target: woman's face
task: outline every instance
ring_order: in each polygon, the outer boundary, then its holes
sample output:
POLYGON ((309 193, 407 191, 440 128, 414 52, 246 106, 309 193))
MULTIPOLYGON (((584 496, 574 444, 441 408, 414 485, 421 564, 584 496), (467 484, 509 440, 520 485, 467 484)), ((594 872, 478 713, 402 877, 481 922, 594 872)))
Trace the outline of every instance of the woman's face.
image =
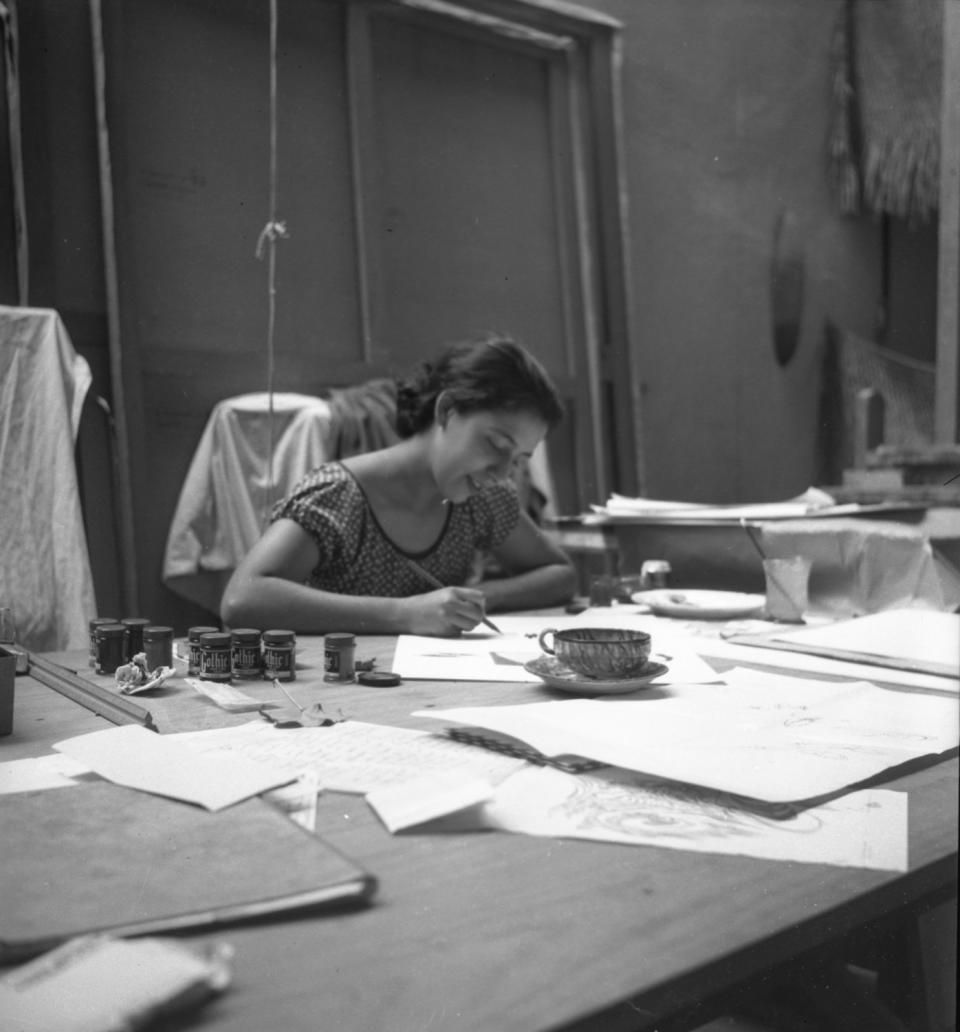
POLYGON ((494 482, 508 479, 517 464, 526 461, 547 432, 547 425, 539 416, 527 411, 490 410, 461 414, 452 408, 437 417, 433 467, 436 481, 445 498, 453 502, 461 502, 494 482))

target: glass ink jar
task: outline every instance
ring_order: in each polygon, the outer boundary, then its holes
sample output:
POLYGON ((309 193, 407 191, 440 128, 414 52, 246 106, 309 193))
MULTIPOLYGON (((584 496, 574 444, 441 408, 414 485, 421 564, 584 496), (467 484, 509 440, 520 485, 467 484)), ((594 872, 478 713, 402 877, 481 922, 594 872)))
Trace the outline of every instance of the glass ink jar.
POLYGON ((196 676, 200 674, 201 666, 201 637, 205 634, 218 632, 219 628, 215 626, 196 626, 188 628, 188 676, 196 676))
POLYGON ((228 632, 205 632, 200 638, 201 651, 199 675, 201 679, 219 682, 230 682, 232 674, 231 637, 228 632))
POLYGON ((233 677, 240 679, 258 679, 262 676, 261 649, 261 635, 259 630, 246 628, 236 628, 231 630, 231 660, 233 677))
POLYGON ((346 683, 355 681, 355 636, 351 633, 344 633, 338 632, 327 634, 324 639, 324 682, 333 682, 346 683))
POLYGON ((148 671, 152 672, 161 667, 173 667, 173 628, 168 626, 151 625, 143 628, 143 650, 146 655, 146 666, 148 671))
POLYGON ((262 637, 263 647, 263 676, 269 680, 291 681, 295 679, 295 635, 293 631, 280 629, 265 630, 262 637))
POLYGON ((121 619, 120 623, 127 627, 129 634, 129 653, 128 660, 137 654, 144 651, 144 629, 151 623, 150 619, 138 617, 129 617, 121 619))
POLYGON ((643 590, 652 590, 663 589, 667 587, 668 578, 671 572, 671 564, 665 560, 647 560, 642 563, 641 570, 641 586, 643 590))
POLYGON ((117 668, 128 661, 128 629, 121 623, 97 624, 95 633, 96 637, 96 648, 95 671, 99 674, 112 674, 116 672, 117 668))
POLYGON ((113 617, 98 617, 90 620, 88 625, 89 629, 89 666, 95 669, 97 665, 97 659, 98 647, 96 633, 98 626, 113 625, 118 623, 117 619, 113 617))

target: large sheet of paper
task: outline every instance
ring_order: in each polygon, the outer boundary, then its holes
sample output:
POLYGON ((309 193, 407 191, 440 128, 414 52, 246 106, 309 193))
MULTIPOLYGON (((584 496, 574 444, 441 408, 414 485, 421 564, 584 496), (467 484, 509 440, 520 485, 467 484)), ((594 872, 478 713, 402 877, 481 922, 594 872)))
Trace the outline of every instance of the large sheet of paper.
POLYGON ((814 627, 779 631, 772 637, 786 646, 802 646, 829 656, 858 656, 881 664, 894 664, 929 673, 937 666, 945 676, 960 678, 960 614, 927 610, 905 609, 880 612, 845 621, 814 627))
POLYGON ((771 820, 748 811, 717 793, 669 785, 643 775, 620 770, 574 775, 548 768, 529 768, 514 775, 497 788, 494 799, 478 808, 479 822, 486 827, 525 834, 594 840, 769 859, 899 871, 907 870, 908 854, 907 794, 879 789, 855 792, 806 811, 787 821, 771 820))
POLYGON ((482 778, 494 785, 525 765, 525 761, 427 732, 347 720, 328 727, 276 728, 262 721, 254 721, 243 725, 167 736, 188 743, 210 757, 225 751, 290 772, 308 770, 316 773, 321 787, 330 790, 361 794, 396 785, 431 774, 448 777, 463 775, 482 778))
MULTIPOLYGON (((551 616, 497 615, 496 622, 503 632, 500 636, 484 627, 455 638, 443 638, 402 635, 398 639, 392 667, 405 679, 532 683, 541 683, 540 678, 524 669, 524 664, 544 654, 538 643, 539 633, 547 628, 561 629, 585 626, 604 627, 627 627, 645 631, 634 608, 612 607, 608 609, 593 609, 575 616, 551 616)), ((711 666, 698 655, 689 636, 660 628, 653 637, 651 659, 666 664, 667 672, 649 682, 653 686, 678 683, 709 683, 720 679, 711 666)))
POLYGON ((746 638, 738 635, 730 640, 703 637, 698 644, 698 651, 705 657, 790 670, 796 672, 833 675, 855 679, 879 680, 885 683, 929 689, 950 694, 960 693, 960 680, 892 668, 879 669, 875 664, 866 664, 784 649, 760 648, 753 644, 745 644, 746 638))
POLYGON ((414 715, 490 729, 521 739, 547 755, 575 754, 659 777, 743 795, 773 803, 808 800, 838 791, 908 761, 958 746, 958 699, 886 690, 866 682, 827 683, 744 670, 727 671, 725 685, 674 685, 650 691, 635 699, 576 699, 509 706, 422 710, 414 715))

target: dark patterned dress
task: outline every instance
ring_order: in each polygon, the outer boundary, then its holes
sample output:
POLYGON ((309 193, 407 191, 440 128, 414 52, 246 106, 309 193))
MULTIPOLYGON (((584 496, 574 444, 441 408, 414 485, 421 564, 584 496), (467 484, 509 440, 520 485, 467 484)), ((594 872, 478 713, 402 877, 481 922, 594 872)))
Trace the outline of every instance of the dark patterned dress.
POLYGON ((322 465, 302 479, 288 497, 275 505, 270 520, 292 519, 311 536, 319 552, 319 560, 306 582, 310 586, 340 594, 385 597, 405 597, 433 590, 406 560, 411 558, 445 585, 465 585, 472 579, 478 553, 489 552, 504 541, 517 524, 521 507, 513 484, 498 484, 468 498, 465 502, 447 505, 447 520, 436 542, 426 551, 412 553, 403 551, 388 538, 376 518, 359 483, 341 463, 333 462, 322 465))

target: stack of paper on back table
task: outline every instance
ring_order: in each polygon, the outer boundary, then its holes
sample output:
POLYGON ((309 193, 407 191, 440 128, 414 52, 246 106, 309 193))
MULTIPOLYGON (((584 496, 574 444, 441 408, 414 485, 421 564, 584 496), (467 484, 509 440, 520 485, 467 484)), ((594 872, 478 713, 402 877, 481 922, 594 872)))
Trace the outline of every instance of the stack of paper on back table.
POLYGON ((958 699, 911 694, 883 689, 866 682, 825 683, 744 670, 727 671, 724 685, 671 685, 648 697, 626 700, 579 699, 506 706, 417 711, 416 716, 486 728, 519 738, 549 756, 575 754, 666 779, 724 791, 772 803, 807 801, 837 792, 907 762, 955 748, 958 743, 958 699))

